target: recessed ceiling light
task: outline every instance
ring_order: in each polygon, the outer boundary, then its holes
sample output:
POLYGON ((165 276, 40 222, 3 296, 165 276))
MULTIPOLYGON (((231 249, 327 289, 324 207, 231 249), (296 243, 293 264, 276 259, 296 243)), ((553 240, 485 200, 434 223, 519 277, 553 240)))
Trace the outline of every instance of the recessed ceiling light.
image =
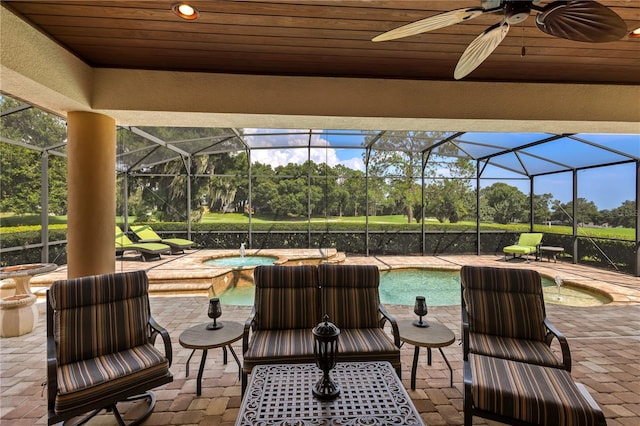
POLYGON ((194 20, 198 19, 199 15, 198 10, 194 7, 186 3, 177 3, 172 6, 172 11, 178 16, 183 19, 188 20, 194 20))
POLYGON ((630 30, 628 37, 631 38, 640 38, 640 27, 639 27, 635 29, 631 31, 630 30))

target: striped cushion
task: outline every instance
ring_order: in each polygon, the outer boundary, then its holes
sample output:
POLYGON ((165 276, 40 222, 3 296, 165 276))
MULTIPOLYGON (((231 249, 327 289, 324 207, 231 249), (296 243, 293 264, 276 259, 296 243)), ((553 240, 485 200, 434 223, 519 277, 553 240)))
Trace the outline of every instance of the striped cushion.
POLYGON ((265 363, 282 362, 285 357, 287 362, 313 362, 314 358, 314 341, 311 327, 307 329, 273 330, 258 330, 252 333, 251 340, 248 350, 244 354, 244 358, 245 366, 265 363))
POLYGON ((496 358, 476 355, 470 355, 469 360, 473 379, 472 396, 475 408, 533 424, 579 425, 584 426, 606 424, 601 410, 587 399, 576 385, 568 372, 561 369, 544 367, 496 358))
POLYGON ((148 280, 145 271, 92 276, 54 282, 50 289, 50 298, 54 312, 54 334, 56 342, 58 362, 62 365, 73 362, 86 360, 108 354, 122 351, 147 343, 149 310, 148 297, 148 280))
POLYGON ((378 309, 379 303, 379 269, 373 265, 341 265, 321 264, 318 269, 322 298, 322 313, 329 315, 330 321, 342 329, 371 328, 379 327, 380 314, 378 309))
POLYGON ((543 341, 546 334, 546 329, 543 323, 545 316, 541 279, 537 271, 502 268, 464 266, 461 270, 461 281, 463 292, 463 298, 468 315, 470 333, 478 333, 491 334, 506 337, 543 341))
POLYGON ((318 299, 318 284, 316 267, 311 265, 289 266, 259 266, 254 269, 255 295, 255 303, 257 315, 256 329, 269 329, 274 330, 300 328, 310 329, 316 325, 321 319, 317 309, 318 299))
POLYGON ((93 403, 104 397, 109 397, 116 391, 139 385, 158 378, 165 377, 169 374, 169 364, 167 359, 156 349, 150 343, 127 350, 91 359, 59 366, 57 373, 59 391, 56 397, 55 408, 56 413, 60 414, 83 405, 93 403))
POLYGON ((364 328, 362 329, 341 329, 338 342, 338 346, 339 360, 356 358, 363 361, 368 360, 372 357, 376 359, 382 355, 385 360, 389 355, 399 357, 399 351, 393 342, 381 328, 364 328))
POLYGON ((470 333, 469 338, 469 351, 476 354, 485 355, 525 362, 552 367, 562 367, 563 365, 560 360, 546 343, 536 340, 506 338, 498 336, 478 333, 470 333))
MULTIPOLYGON (((284 361, 293 363, 314 362, 314 340, 311 330, 293 329, 289 330, 274 330, 268 331, 262 330, 254 332, 248 350, 244 355, 244 368, 250 368, 257 364, 280 363, 284 361)), ((394 365, 399 364, 400 358, 399 351, 381 328, 373 329, 342 329, 338 341, 338 360, 343 361, 355 361, 384 360, 391 361, 394 365)))

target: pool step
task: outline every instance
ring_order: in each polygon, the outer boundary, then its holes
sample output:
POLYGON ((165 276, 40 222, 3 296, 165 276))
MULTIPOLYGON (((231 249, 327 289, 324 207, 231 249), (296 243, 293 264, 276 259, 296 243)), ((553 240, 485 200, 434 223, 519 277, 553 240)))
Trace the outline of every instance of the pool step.
POLYGON ((155 296, 187 295, 200 295, 209 297, 212 293, 212 285, 211 280, 204 282, 200 281, 196 282, 185 281, 163 282, 156 282, 150 281, 149 288, 149 294, 155 296))

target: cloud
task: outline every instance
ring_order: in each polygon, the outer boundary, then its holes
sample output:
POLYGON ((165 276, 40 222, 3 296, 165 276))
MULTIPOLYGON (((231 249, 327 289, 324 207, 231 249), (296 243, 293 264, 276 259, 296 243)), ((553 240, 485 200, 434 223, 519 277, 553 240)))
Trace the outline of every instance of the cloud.
POLYGON ((347 160, 341 161, 341 165, 342 164, 347 167, 354 170, 358 170, 363 172, 365 171, 365 167, 364 162, 361 157, 354 157, 352 158, 347 160))
MULTIPOLYGON (((270 165, 274 168, 292 163, 297 164, 303 164, 308 158, 309 152, 307 148, 309 144, 309 137, 308 130, 285 130, 263 129, 252 129, 244 128, 243 133, 243 138, 251 148, 251 159, 253 164, 257 162, 270 165)), ((340 159, 337 150, 330 147, 330 143, 315 133, 312 138, 312 147, 310 152, 311 160, 317 163, 326 163, 332 167, 341 164, 352 169, 364 171, 364 164, 361 157, 362 152, 358 150, 348 150, 354 153, 353 157, 340 159)))

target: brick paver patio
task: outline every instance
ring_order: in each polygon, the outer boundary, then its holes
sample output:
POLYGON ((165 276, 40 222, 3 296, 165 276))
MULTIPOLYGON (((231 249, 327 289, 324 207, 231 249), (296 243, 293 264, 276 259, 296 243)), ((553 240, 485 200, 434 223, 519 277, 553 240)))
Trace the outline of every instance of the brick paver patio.
MULTIPOLYGON (((609 425, 640 425, 640 278, 563 263, 534 262, 528 263, 502 261, 494 256, 446 256, 442 257, 348 257, 346 261, 354 263, 377 263, 381 265, 414 265, 447 266, 454 269, 464 264, 478 264, 535 268, 551 276, 558 275, 616 291, 616 303, 594 307, 579 307, 547 304, 547 316, 568 338, 573 360, 572 374, 576 381, 583 383, 603 410, 609 425)), ((150 425, 230 425, 234 424, 241 402, 237 366, 231 357, 228 364, 223 366, 221 350, 210 350, 204 375, 202 396, 196 396, 196 371, 201 351, 191 360, 190 378, 185 377, 186 361, 191 351, 180 346, 178 336, 186 327, 210 321, 206 315, 208 300, 206 295, 182 295, 178 293, 170 296, 151 296, 152 315, 169 330, 173 345, 173 382, 155 390, 158 400, 154 413, 145 424, 150 425)), ((41 314, 36 331, 23 336, 0 339, 0 423, 15 425, 46 424, 46 391, 41 386, 46 377, 44 304, 39 302, 41 314)), ((418 366, 416 391, 411 391, 409 384, 413 347, 406 344, 402 349, 403 382, 426 425, 458 425, 463 423, 462 408, 462 351, 460 345, 460 306, 433 307, 429 309, 428 319, 444 323, 456 333, 457 342, 443 350, 454 368, 454 386, 449 388, 449 372, 439 353, 434 351, 432 366, 427 366, 425 355, 418 366)), ((188 257, 174 257, 167 258, 169 264, 136 262, 129 260, 118 262, 117 269, 147 269, 151 275, 165 268, 168 277, 186 265, 188 257)), ((251 308, 243 306, 224 306, 222 320, 244 322, 251 308)), ((398 319, 412 319, 414 315, 410 306, 388 305, 388 311, 398 319)), ((108 425, 117 424, 111 415, 100 415, 89 424, 108 425)), ((39 276, 34 285, 43 285, 48 279, 39 276)), ((241 355, 241 341, 232 346, 241 355)), ((492 423, 475 417, 474 424, 492 423)))

